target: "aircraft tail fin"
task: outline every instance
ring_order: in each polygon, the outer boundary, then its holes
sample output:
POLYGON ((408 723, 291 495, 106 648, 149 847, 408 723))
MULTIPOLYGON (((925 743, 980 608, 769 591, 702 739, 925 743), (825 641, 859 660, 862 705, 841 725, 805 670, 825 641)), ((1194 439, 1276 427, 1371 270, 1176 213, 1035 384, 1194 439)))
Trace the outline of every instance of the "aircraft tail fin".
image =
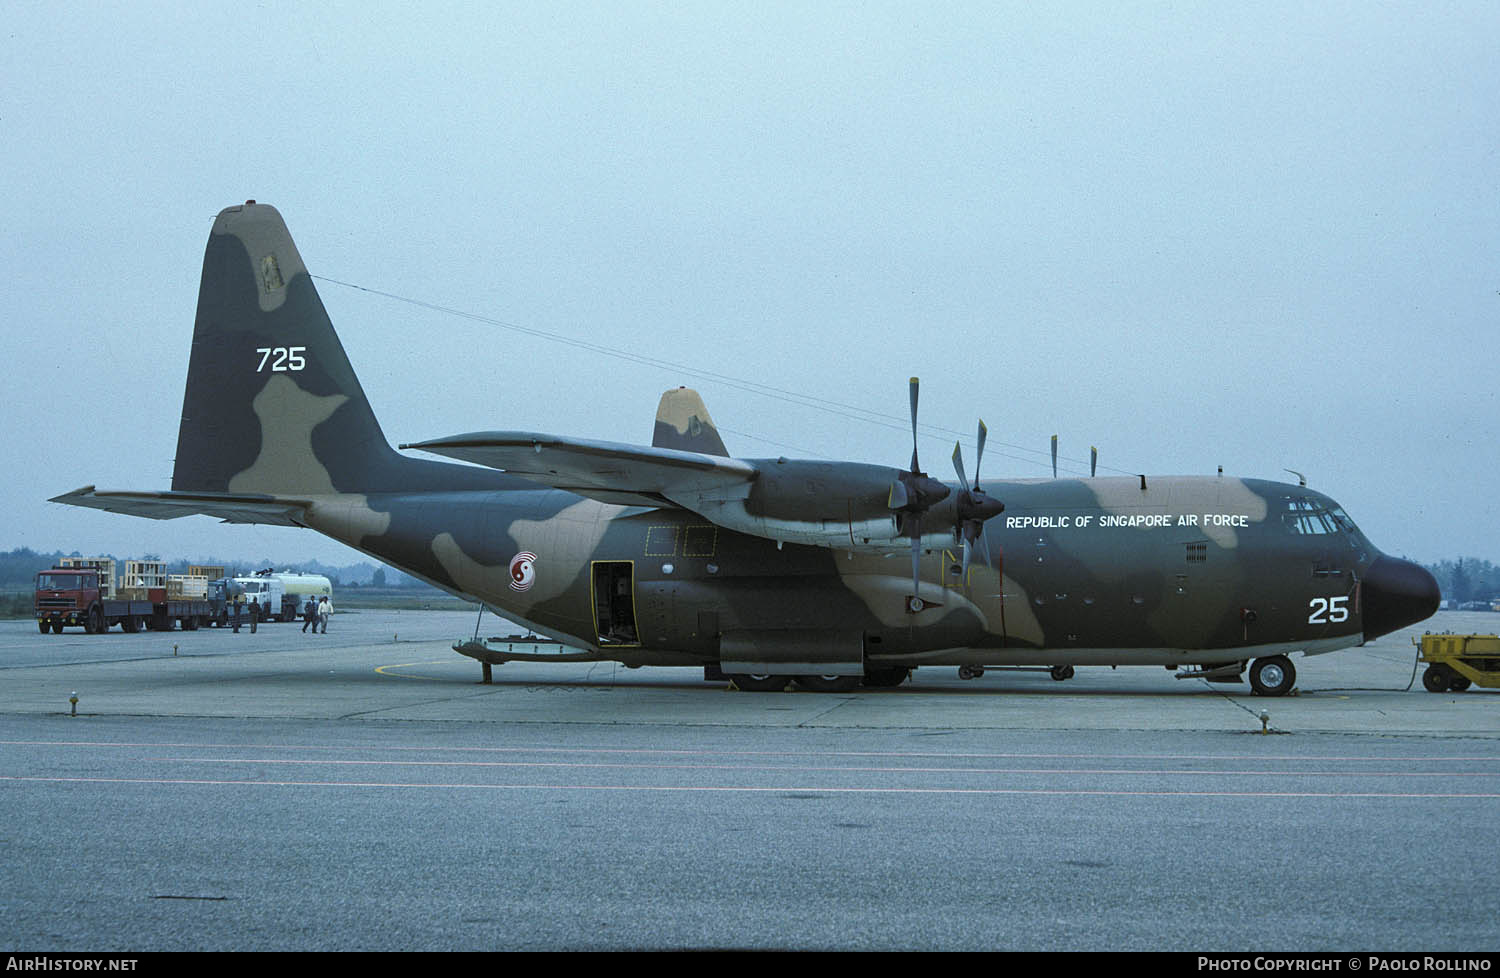
POLYGON ((398 455, 385 438, 285 224, 275 207, 251 202, 223 210, 216 219, 205 253, 172 485, 174 491, 280 495, 370 491, 401 488, 412 468, 425 463, 398 455))
POLYGON ((701 397, 697 391, 684 386, 663 392, 656 417, 652 443, 653 447, 681 450, 722 457, 730 456, 701 397))

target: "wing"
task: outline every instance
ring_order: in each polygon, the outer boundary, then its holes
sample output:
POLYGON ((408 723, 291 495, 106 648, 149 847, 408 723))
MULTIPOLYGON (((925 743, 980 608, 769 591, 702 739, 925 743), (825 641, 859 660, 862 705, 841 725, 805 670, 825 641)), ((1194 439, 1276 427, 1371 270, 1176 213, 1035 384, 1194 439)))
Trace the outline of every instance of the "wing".
MULTIPOLYGON (((899 470, 855 463, 799 461, 785 459, 745 460, 673 449, 569 438, 537 433, 491 431, 400 445, 499 469, 535 482, 611 503, 681 508, 694 512, 710 522, 735 531, 777 541, 882 553, 910 549, 891 510, 891 491, 899 470)), ((929 522, 936 547, 951 539, 951 513, 929 522)))
POLYGON ((678 505, 693 509, 696 502, 745 499, 758 475, 756 466, 746 461, 672 449, 637 446, 536 433, 491 431, 471 433, 398 446, 429 452, 498 469, 544 484, 606 502, 658 506, 678 505))
POLYGON ((94 486, 87 486, 53 498, 48 501, 155 519, 173 519, 191 515, 209 515, 230 523, 263 524, 305 527, 305 512, 308 502, 260 496, 213 493, 97 491, 94 486))

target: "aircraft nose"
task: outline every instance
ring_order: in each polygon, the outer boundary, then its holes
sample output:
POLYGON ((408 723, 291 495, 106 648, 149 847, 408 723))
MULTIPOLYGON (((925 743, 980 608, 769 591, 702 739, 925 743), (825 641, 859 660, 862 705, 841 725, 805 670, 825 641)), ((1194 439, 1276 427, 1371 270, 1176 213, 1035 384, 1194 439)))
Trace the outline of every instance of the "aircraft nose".
POLYGON ((1436 611, 1440 602, 1440 590, 1434 577, 1421 566, 1409 561, 1382 555, 1370 566, 1362 583, 1361 595, 1365 639, 1370 640, 1425 619, 1436 611))

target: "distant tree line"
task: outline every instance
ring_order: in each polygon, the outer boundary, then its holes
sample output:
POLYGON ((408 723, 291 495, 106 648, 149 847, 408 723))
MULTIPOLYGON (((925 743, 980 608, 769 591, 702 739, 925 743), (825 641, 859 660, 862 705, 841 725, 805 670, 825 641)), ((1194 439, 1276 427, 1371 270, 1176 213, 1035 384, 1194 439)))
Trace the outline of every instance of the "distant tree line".
POLYGON ((1461 558, 1454 560, 1445 560, 1435 564, 1425 565, 1437 580, 1445 600, 1455 601, 1461 604, 1473 601, 1491 601, 1500 595, 1500 567, 1488 561, 1475 558, 1461 558))

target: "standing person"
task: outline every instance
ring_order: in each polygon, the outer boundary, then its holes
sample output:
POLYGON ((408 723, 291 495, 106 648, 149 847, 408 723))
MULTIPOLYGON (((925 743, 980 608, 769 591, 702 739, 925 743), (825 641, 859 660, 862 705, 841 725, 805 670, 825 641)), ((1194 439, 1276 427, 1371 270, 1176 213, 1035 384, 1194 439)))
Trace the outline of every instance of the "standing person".
POLYGON ((235 594, 232 600, 233 612, 233 629, 234 633, 238 634, 241 625, 243 608, 243 594, 235 594))
POLYGON ((258 600, 250 602, 250 630, 252 634, 256 633, 260 616, 260 605, 258 600))
POLYGON ((318 619, 321 626, 322 633, 326 634, 328 620, 332 610, 329 600, 326 596, 320 599, 317 609, 318 613, 318 619))
POLYGON ((303 633, 307 632, 309 626, 313 626, 316 634, 316 627, 315 623, 317 614, 317 603, 313 597, 309 596, 303 610, 304 624, 302 629, 303 633))

